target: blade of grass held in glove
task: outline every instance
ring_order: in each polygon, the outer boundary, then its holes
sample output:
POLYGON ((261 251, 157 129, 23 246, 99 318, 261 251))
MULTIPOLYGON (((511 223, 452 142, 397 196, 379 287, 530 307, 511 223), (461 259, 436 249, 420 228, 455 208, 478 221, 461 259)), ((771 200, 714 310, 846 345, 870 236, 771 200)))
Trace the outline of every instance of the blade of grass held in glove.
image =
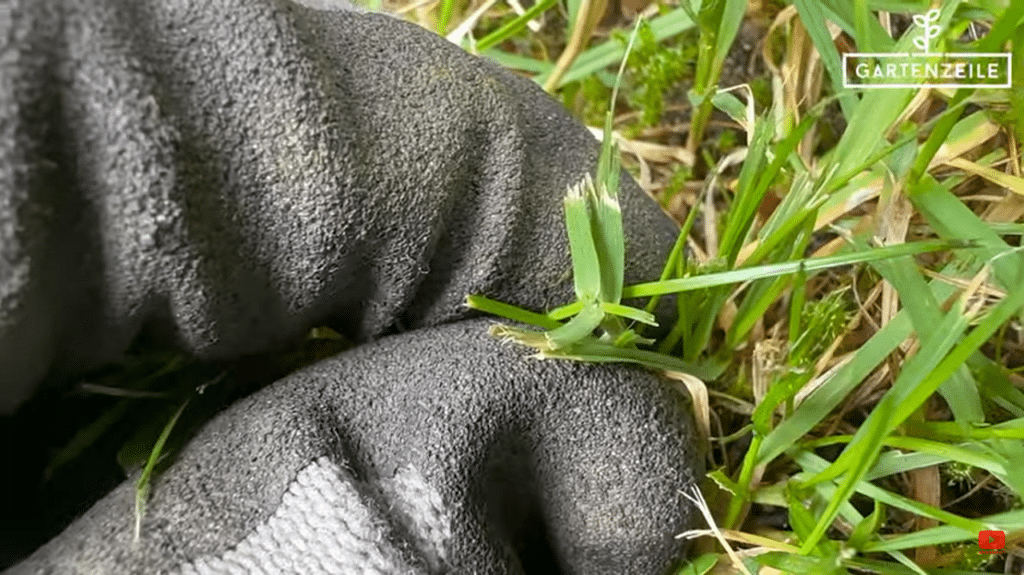
POLYGON ((589 337, 567 350, 541 351, 538 355, 543 358, 556 358, 599 363, 619 362, 634 363, 657 369, 686 373, 703 380, 714 379, 720 375, 720 370, 691 363, 672 356, 646 350, 617 347, 611 344, 599 342, 589 337))
POLYGON ((511 320, 547 329, 555 329, 563 326, 560 322, 545 315, 536 313, 507 303, 496 301, 481 295, 467 295, 465 303, 467 307, 478 310, 511 320))
POLYGON ((564 200, 565 219, 570 247, 575 291, 577 298, 583 301, 595 301, 601 291, 601 274, 600 263, 592 231, 587 185, 593 183, 588 179, 570 188, 564 200))
POLYGON ((635 41, 641 20, 638 18, 626 48, 626 55, 620 65, 603 127, 602 142, 597 171, 597 186, 586 175, 585 184, 592 209, 592 232, 601 267, 601 301, 618 304, 621 299, 624 280, 625 248, 621 209, 617 199, 620 180, 620 157, 614 141, 612 114, 628 56, 635 41))
MULTIPOLYGON (((574 272, 578 298, 590 300, 592 283, 599 283, 595 297, 603 302, 617 303, 621 300, 624 272, 624 245, 621 209, 616 199, 609 194, 607 185, 599 180, 596 185, 588 173, 579 184, 571 188, 565 200, 566 220, 569 230, 574 272), (585 226, 589 229, 573 229, 585 226), (585 215, 586 223, 582 223, 585 215)), ((613 176, 604 176, 608 179, 618 179, 613 176)))
POLYGON ((490 331, 491 335, 533 348, 542 353, 547 352, 554 352, 571 346, 591 336, 593 331, 600 325, 605 316, 599 303, 590 302, 576 315, 568 322, 548 331, 541 332, 516 328, 500 324, 493 326, 490 331))
POLYGON ((556 329, 546 332, 546 338, 549 343, 548 348, 556 350, 568 347, 588 336, 600 325, 605 315, 599 303, 593 302, 588 304, 575 316, 567 323, 556 329))
POLYGON ((619 316, 646 324, 655 327, 659 326, 655 318, 651 313, 639 309, 624 305, 606 302, 602 302, 600 305, 603 311, 607 313, 619 316))
MULTIPOLYGON (((600 301, 616 304, 620 302, 624 280, 624 272, 625 250, 621 209, 610 188, 608 182, 614 180, 617 185, 619 173, 617 162, 613 162, 611 172, 606 176, 607 180, 603 182, 599 181, 595 187, 587 176, 587 185, 593 208, 590 214, 594 216, 591 223, 600 266, 601 284, 600 301)), ((617 152, 614 146, 612 148, 617 158, 617 152)))

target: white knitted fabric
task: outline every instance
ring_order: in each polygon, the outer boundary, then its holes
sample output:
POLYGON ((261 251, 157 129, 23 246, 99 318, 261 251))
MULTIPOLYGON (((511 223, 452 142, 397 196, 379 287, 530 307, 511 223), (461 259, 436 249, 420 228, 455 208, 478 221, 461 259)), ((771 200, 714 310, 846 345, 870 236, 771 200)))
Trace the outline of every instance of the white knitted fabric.
MULTIPOLYGON (((390 529, 377 510, 360 495, 350 474, 324 456, 301 470, 283 498, 280 506, 270 519, 223 556, 205 556, 181 567, 177 572, 183 575, 246 574, 422 575, 426 572, 409 564, 388 537, 390 529)), ((445 572, 445 547, 451 531, 438 494, 425 483, 419 473, 407 466, 390 481, 383 482, 385 493, 396 498, 395 507, 390 510, 417 541, 412 542, 428 564, 430 573, 445 572)))
POLYGON ((417 551, 426 563, 431 572, 445 572, 448 558, 447 547, 452 535, 450 519, 444 507, 440 494, 430 486, 418 471, 411 466, 406 466, 398 471, 393 479, 382 481, 381 485, 385 496, 395 502, 391 512, 405 529, 417 551))

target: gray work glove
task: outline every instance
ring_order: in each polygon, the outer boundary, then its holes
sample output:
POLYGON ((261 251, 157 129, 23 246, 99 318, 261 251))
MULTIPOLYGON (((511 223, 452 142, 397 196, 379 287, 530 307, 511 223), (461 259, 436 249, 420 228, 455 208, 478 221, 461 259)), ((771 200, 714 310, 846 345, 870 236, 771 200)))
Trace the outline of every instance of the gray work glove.
POLYGON ((662 574, 679 558, 681 544, 672 537, 687 528, 690 512, 677 491, 693 481, 692 434, 686 423, 687 408, 673 389, 640 370, 564 362, 523 361, 521 352, 486 338, 487 320, 470 320, 381 339, 300 371, 237 403, 204 428, 155 483, 138 544, 132 545, 134 484, 125 482, 69 528, 10 573, 293 573, 378 574, 491 573, 662 574))
MULTIPOLYGON (((564 190, 594 166, 597 143, 539 88, 402 21, 349 8, 324 12, 273 0, 15 0, 0 8, 0 409, 10 412, 36 391, 44 376, 57 381, 114 359, 142 332, 208 360, 268 351, 301 337, 311 326, 330 325, 360 343, 380 339, 300 372, 240 402, 206 426, 155 484, 138 543, 132 543, 132 483, 123 484, 11 573, 287 572, 292 573, 661 573, 681 551, 673 536, 686 526, 691 512, 678 496, 699 467, 686 410, 665 386, 637 369, 534 362, 490 340, 461 304, 466 293, 480 293, 538 310, 569 301, 572 290, 561 205, 564 190)), ((674 236, 673 226, 627 177, 621 195, 628 240, 627 281, 655 278, 674 236)))

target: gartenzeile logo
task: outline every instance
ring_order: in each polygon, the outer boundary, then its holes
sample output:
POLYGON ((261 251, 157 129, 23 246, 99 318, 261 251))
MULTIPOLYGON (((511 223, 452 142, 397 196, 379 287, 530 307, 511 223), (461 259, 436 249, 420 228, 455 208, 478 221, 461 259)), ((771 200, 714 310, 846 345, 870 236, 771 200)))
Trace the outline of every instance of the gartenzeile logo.
POLYGON ((890 88, 1008 88, 1012 85, 1011 68, 1011 53, 985 53, 936 52, 933 47, 942 30, 938 24, 941 14, 939 9, 933 9, 924 14, 915 15, 913 20, 917 34, 913 39, 913 46, 920 52, 892 53, 847 53, 843 55, 843 85, 847 88, 875 89, 890 88))

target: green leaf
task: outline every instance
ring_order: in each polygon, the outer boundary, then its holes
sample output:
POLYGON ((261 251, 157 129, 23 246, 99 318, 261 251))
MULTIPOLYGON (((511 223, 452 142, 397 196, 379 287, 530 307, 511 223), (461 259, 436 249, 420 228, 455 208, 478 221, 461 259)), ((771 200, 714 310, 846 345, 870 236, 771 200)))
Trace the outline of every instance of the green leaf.
POLYGON ((897 257, 958 248, 969 247, 972 243, 961 241, 948 241, 928 240, 872 249, 871 251, 818 258, 814 258, 745 268, 698 276, 626 286, 623 291, 624 299, 682 292, 747 281, 790 274, 800 271, 812 272, 839 266, 861 263, 897 257))
POLYGON ((834 557, 812 557, 788 554, 781 552, 768 552, 756 556, 755 560, 762 565, 774 568, 784 573, 793 573, 823 575, 837 575, 845 573, 834 557))
POLYGON ((867 543, 864 548, 864 552, 886 552, 896 550, 909 549, 917 547, 965 541, 977 540, 979 530, 988 529, 996 529, 1012 532, 1024 530, 1024 510, 1015 510, 1003 513, 984 517, 972 522, 972 526, 964 527, 953 525, 944 525, 904 534, 890 536, 883 540, 867 543))
POLYGON ((553 320, 560 321, 577 314, 582 309, 585 304, 583 301, 578 300, 571 303, 556 308, 548 312, 547 317, 553 320))
MULTIPOLYGON (((625 48, 617 42, 604 42, 581 53, 570 68, 563 76, 558 85, 560 87, 572 82, 581 80, 596 73, 610 65, 621 62, 625 53, 625 48)), ((658 41, 669 38, 695 26, 684 9, 680 8, 669 13, 652 18, 649 22, 651 30, 658 41)), ((533 78, 538 83, 543 85, 546 81, 550 71, 533 78)))
POLYGON ((596 302, 592 302, 584 306, 582 310, 567 323, 558 328, 546 333, 546 337, 550 345, 550 349, 555 350, 566 348, 582 340, 592 334, 604 318, 604 313, 600 305, 596 302))
POLYGON ((545 12, 556 4, 556 0, 538 0, 536 4, 527 9, 524 13, 483 38, 476 43, 475 48, 478 52, 483 51, 518 34, 527 24, 531 20, 545 12))
POLYGON ((146 502, 149 495, 151 479, 156 465, 161 456, 165 444, 172 430, 189 402, 186 399, 165 426, 153 447, 141 474, 136 484, 135 509, 134 540, 138 541, 140 537, 141 523, 144 516, 146 502))
POLYGON ((600 305, 603 311, 607 313, 616 315, 652 326, 657 327, 658 325, 654 316, 646 311, 628 306, 606 302, 602 302, 600 305))
POLYGON ((737 495, 741 492, 741 488, 724 473, 721 469, 718 469, 707 473, 707 476, 713 480, 719 487, 733 495, 737 495))
MULTIPOLYGON (((600 300, 605 302, 618 304, 621 299, 624 280, 625 258, 625 248, 621 209, 613 194, 617 192, 620 174, 617 158, 612 165, 604 183, 598 182, 596 187, 588 180, 588 190, 592 194, 591 201, 594 208, 591 212, 594 217, 592 221, 593 235, 600 267, 601 283, 600 300)), ((613 152, 618 158, 617 147, 611 146, 613 152)))
MULTIPOLYGON (((857 481, 855 485, 855 491, 877 501, 896 508, 954 526, 963 531, 972 532, 977 536, 977 531, 985 529, 987 523, 977 520, 969 519, 891 492, 866 481, 857 481)), ((788 451, 794 460, 807 472, 819 474, 828 468, 829 462, 811 452, 795 448, 788 451)), ((839 493, 838 489, 830 495, 829 500, 836 500, 839 493)), ((868 543, 864 549, 876 549, 876 543, 868 543)), ((828 482, 820 485, 829 486, 828 482)), ((841 505, 848 506, 848 502, 841 505)))
POLYGON ((884 505, 878 501, 875 501, 874 509, 871 515, 859 522, 855 527, 849 538, 847 543, 851 548, 859 550, 870 540, 874 538, 883 524, 886 516, 884 505))
POLYGON ((481 295, 466 295, 466 302, 467 307, 502 317, 511 320, 547 329, 555 329, 561 327, 561 323, 543 314, 539 314, 513 305, 493 300, 481 295))
MULTIPOLYGON (((863 477, 876 460, 880 451, 881 441, 885 432, 881 425, 869 426, 865 425, 863 429, 867 430, 863 436, 863 441, 855 445, 852 441, 843 455, 850 453, 850 463, 846 474, 839 486, 835 495, 829 500, 814 529, 804 540, 800 550, 801 555, 810 553, 817 545, 838 514, 841 506, 847 503, 863 477)), ((891 408, 882 402, 872 411, 872 415, 879 414, 879 419, 891 415, 891 408)), ((811 485, 819 475, 804 484, 811 485)))
POLYGON ((799 540, 803 541, 808 538, 816 523, 811 511, 804 507, 802 499, 798 494, 799 488, 796 487, 795 482, 791 481, 787 485, 785 492, 788 510, 789 522, 799 540))
POLYGON ((718 562, 718 558, 717 554, 711 553, 705 553, 694 560, 676 572, 676 575, 705 575, 711 571, 718 562))
POLYGON ((588 183, 592 188, 592 182, 588 179, 570 188, 564 202, 565 218, 571 253, 575 291, 577 298, 582 301, 596 301, 602 290, 601 268, 591 222, 591 206, 587 189, 588 183))

